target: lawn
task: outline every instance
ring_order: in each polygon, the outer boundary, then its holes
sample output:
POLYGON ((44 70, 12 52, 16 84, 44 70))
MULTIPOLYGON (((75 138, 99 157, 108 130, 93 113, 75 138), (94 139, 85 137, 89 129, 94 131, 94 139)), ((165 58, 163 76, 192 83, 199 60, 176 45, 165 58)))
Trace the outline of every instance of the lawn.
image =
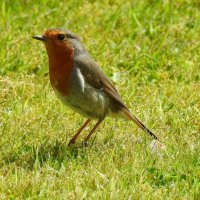
POLYGON ((18 1, 12 0, 1 0, 0 5, 0 140, 0 199, 148 199, 189 199, 200 199, 200 4, 198 0, 180 0, 174 1, 162 0, 136 0, 131 2, 123 0, 91 1, 85 1, 25 0, 18 1), (68 141, 86 119, 63 105, 56 97, 49 83, 48 70, 48 62, 45 48, 42 44, 32 39, 32 35, 41 34, 49 27, 64 27, 80 35, 86 47, 108 76, 114 82, 127 106, 151 129, 157 134, 167 148, 159 153, 151 155, 149 146, 152 139, 131 122, 109 118, 104 121, 91 139, 88 147, 83 147, 82 142, 90 128, 83 132, 75 146, 71 148, 67 148, 68 141))

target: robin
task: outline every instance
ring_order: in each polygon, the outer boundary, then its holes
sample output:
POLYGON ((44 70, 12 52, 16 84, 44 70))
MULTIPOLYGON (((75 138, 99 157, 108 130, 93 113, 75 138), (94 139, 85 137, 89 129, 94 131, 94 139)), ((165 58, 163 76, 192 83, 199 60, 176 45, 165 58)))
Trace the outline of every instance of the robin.
POLYGON ((43 35, 38 36, 33 36, 33 38, 42 41, 45 45, 47 51, 49 62, 49 71, 50 81, 54 91, 64 104, 68 106, 88 119, 72 138, 69 142, 68 146, 69 146, 75 143, 77 138, 81 132, 89 123, 93 119, 98 120, 96 124, 84 140, 84 143, 87 144, 88 140, 96 129, 105 118, 108 115, 115 117, 119 117, 133 121, 143 130, 152 136, 155 140, 159 140, 157 136, 149 129, 136 117, 132 114, 123 101, 119 93, 112 83, 85 48, 78 36, 70 31, 59 28, 53 28, 45 31, 43 35))

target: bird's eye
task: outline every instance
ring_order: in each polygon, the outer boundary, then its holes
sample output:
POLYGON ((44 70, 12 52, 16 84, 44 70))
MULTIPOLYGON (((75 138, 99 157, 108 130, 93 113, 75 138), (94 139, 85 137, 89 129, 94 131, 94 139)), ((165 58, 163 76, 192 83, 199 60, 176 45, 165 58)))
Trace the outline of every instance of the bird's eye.
POLYGON ((63 40, 65 39, 65 35, 63 34, 59 34, 57 37, 57 39, 62 41, 63 40))

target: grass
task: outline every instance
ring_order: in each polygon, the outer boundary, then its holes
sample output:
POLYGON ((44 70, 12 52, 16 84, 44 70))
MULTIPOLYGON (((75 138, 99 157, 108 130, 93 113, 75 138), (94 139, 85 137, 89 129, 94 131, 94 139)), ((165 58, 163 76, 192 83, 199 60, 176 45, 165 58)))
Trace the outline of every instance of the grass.
POLYGON ((52 0, 19 1, 9 0, 2 0, 0 4, 1 15, 0 20, 0 122, 0 199, 171 199, 200 199, 200 128, 199 124, 200 114, 199 106, 200 100, 200 61, 200 5, 198 0, 157 1, 152 0, 124 1, 120 0, 104 1, 77 1, 69 0, 65 2, 52 0), (69 140, 85 119, 64 106, 55 96, 49 83, 47 56, 43 45, 31 39, 32 35, 39 34, 51 27, 65 27, 80 35, 88 50, 110 78, 114 81, 128 107, 149 127, 157 134, 168 148, 158 155, 151 155, 149 151, 150 138, 135 125, 129 122, 107 118, 91 141, 89 148, 83 148, 81 142, 89 129, 81 135, 77 145, 69 150, 66 146, 69 140))

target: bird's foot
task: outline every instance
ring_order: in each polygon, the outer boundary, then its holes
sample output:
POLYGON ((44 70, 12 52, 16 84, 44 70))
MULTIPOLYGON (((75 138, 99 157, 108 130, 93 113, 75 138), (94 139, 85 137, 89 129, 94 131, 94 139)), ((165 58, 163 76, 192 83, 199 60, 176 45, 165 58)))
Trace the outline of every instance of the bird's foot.
POLYGON ((83 145, 84 147, 88 147, 89 146, 88 141, 83 141, 83 145))
POLYGON ((73 138, 69 141, 68 146, 69 147, 75 144, 75 142, 76 142, 74 138, 73 138))

